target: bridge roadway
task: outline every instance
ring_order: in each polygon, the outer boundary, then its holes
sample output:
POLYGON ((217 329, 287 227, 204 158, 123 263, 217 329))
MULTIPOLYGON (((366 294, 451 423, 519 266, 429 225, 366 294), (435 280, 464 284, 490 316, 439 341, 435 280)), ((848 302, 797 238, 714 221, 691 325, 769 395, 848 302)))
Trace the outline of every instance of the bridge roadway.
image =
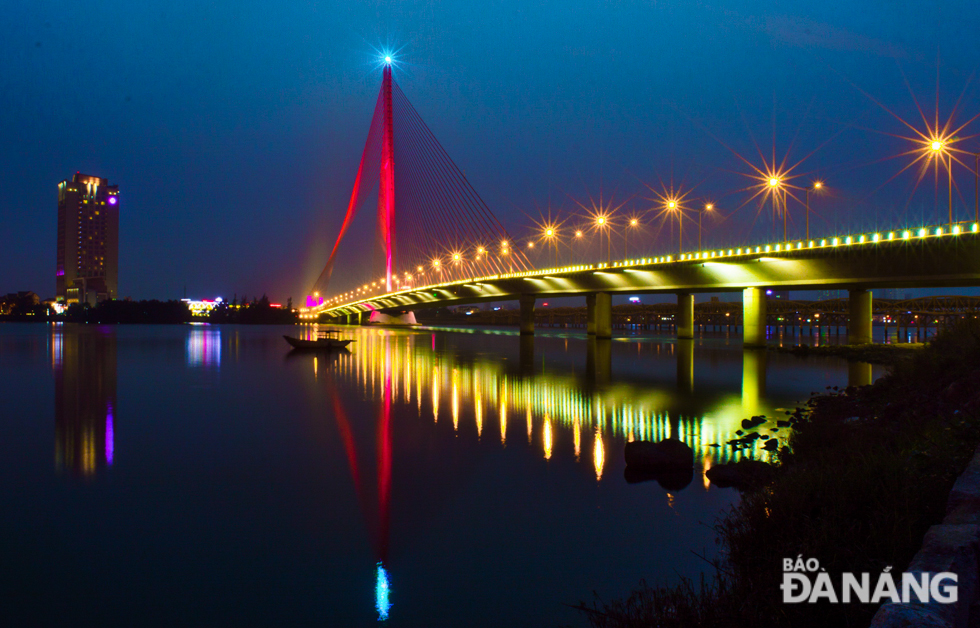
POLYGON ((871 342, 872 288, 970 287, 980 285, 980 226, 976 222, 856 234, 810 240, 710 250, 663 256, 486 276, 406 289, 341 303, 331 301, 304 314, 311 317, 346 318, 348 323, 359 321, 363 312, 396 313, 416 309, 494 301, 519 300, 521 334, 534 334, 534 305, 537 298, 586 296, 588 333, 600 338, 612 337, 611 297, 616 294, 676 294, 678 301, 677 336, 681 339, 694 337, 694 293, 737 291, 743 292, 743 343, 747 347, 766 345, 766 289, 794 290, 849 289, 848 335, 854 343, 871 342))

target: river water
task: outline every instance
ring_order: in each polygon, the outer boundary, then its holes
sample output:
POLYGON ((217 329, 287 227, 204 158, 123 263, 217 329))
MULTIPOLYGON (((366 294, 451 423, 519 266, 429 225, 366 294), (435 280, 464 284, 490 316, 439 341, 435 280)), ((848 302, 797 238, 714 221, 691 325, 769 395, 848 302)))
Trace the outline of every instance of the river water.
POLYGON ((368 626, 383 620, 393 626, 583 625, 582 617, 566 605, 624 595, 642 579, 661 583, 699 574, 717 551, 711 525, 738 498, 735 491, 710 485, 702 470, 743 455, 767 456, 761 449, 736 452, 725 446, 748 415, 781 416, 815 391, 881 375, 878 367, 848 367, 847 362, 751 351, 721 334, 685 342, 653 334, 596 342, 583 334, 544 330, 532 340, 508 330, 338 328, 355 341, 347 353, 329 355, 291 352, 281 336, 311 334, 311 327, 181 326, 109 326, 0 324, 0 376, 5 404, 0 429, 0 549, 5 625, 185 625, 368 626), (694 475, 626 482, 623 455, 625 441, 677 437, 696 451, 694 475))

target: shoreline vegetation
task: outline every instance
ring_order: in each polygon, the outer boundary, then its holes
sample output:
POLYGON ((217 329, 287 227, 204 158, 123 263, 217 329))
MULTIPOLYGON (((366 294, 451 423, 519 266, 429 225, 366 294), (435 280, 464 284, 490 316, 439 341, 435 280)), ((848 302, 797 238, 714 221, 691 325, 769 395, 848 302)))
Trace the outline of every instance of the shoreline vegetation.
POLYGON ((812 346, 803 344, 790 346, 769 346, 770 350, 782 353, 788 353, 802 358, 811 357, 834 357, 841 358, 851 361, 856 361, 893 366, 911 358, 926 347, 926 343, 900 343, 890 344, 870 343, 858 345, 830 345, 812 346))
POLYGON ((768 473, 755 475, 762 480, 742 484, 740 502, 714 524, 722 555, 699 581, 683 579, 678 583, 649 585, 644 581, 626 597, 606 602, 600 599, 575 605, 594 628, 687 628, 759 626, 811 627, 868 625, 880 604, 783 603, 780 587, 784 558, 815 558, 837 582, 842 572, 877 574, 890 568, 893 573, 903 572, 921 546, 927 528, 942 521, 951 487, 971 458, 980 439, 980 321, 966 320, 947 328, 923 346, 892 362, 891 371, 872 385, 814 396, 798 409, 789 445, 778 450, 768 473))
POLYGON ((75 304, 69 307, 61 314, 57 314, 38 304, 32 308, 0 316, 0 322, 63 322, 97 324, 179 324, 195 322, 217 324, 292 324, 298 322, 298 315, 292 311, 291 302, 284 308, 274 307, 265 295, 251 301, 244 298, 225 303, 217 303, 213 309, 205 315, 194 315, 185 302, 178 300, 161 301, 155 300, 137 301, 121 300, 103 301, 94 306, 75 304))

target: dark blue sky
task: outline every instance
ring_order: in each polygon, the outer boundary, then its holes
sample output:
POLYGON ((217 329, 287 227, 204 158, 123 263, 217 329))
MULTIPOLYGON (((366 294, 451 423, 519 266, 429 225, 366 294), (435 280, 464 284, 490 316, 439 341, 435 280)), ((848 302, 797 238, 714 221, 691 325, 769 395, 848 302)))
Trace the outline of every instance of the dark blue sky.
MULTIPOLYGON (((696 195, 712 196, 728 212, 744 201, 745 167, 720 141, 756 162, 755 145, 796 160, 819 148, 800 169, 826 179, 832 193, 820 199, 814 229, 865 229, 938 219, 931 181, 912 196, 914 172, 886 183, 908 160, 878 161, 901 152, 908 144, 870 129, 907 135, 909 131, 857 88, 921 127, 906 80, 932 118, 937 97, 944 118, 967 87, 958 121, 980 113, 977 85, 967 86, 980 61, 980 14, 970 2, 607 2, 178 2, 11 2, 0 30, 0 158, 6 183, 0 202, 0 293, 29 288, 48 298, 54 294, 56 183, 77 171, 106 177, 121 188, 120 294, 140 298, 194 296, 268 293, 274 299, 301 298, 323 264, 340 225, 381 78, 375 51, 390 42, 401 48, 395 77, 433 131, 507 227, 515 231, 549 204, 567 207, 602 191, 624 198, 662 180, 698 184, 696 195)), ((714 230, 717 243, 744 242, 769 231, 749 205, 714 230)), ((973 174, 959 170, 959 213, 972 214, 973 174)), ((965 150, 980 151, 980 140, 961 143, 965 150)))

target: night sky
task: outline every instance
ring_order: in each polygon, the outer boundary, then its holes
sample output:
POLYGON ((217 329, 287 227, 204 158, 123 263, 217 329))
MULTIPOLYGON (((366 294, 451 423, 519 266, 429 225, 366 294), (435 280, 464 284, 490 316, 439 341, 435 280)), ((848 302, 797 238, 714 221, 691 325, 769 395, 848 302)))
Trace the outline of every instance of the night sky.
MULTIPOLYGON (((119 294, 139 298, 199 297, 267 294, 274 300, 301 299, 325 261, 341 223, 381 80, 378 50, 397 49, 396 79, 443 145, 505 225, 515 233, 541 212, 567 210, 601 194, 648 205, 645 185, 684 184, 730 213, 746 201, 747 167, 732 150, 761 165, 758 151, 795 162, 811 154, 797 172, 826 180, 829 192, 815 203, 814 231, 871 229, 945 220, 944 188, 927 178, 913 195, 918 174, 909 170, 890 181, 913 157, 895 157, 911 146, 890 134, 911 135, 893 113, 923 130, 913 93, 929 119, 948 116, 959 99, 958 123, 979 113, 980 13, 970 1, 796 2, 443 2, 66 2, 16 1, 7 3, 0 32, 0 156, 5 183, 0 203, 0 293, 34 289, 43 299, 54 296, 57 183, 78 171, 106 177, 121 190, 119 294)), ((717 242, 745 242, 772 229, 751 203, 714 228, 717 242)), ((974 174, 958 166, 956 208, 963 220, 973 215, 974 174)), ((965 151, 980 152, 980 139, 957 144, 965 151)), ((961 135, 980 131, 975 121, 961 135)), ((673 245, 664 229, 663 250, 673 245)))

